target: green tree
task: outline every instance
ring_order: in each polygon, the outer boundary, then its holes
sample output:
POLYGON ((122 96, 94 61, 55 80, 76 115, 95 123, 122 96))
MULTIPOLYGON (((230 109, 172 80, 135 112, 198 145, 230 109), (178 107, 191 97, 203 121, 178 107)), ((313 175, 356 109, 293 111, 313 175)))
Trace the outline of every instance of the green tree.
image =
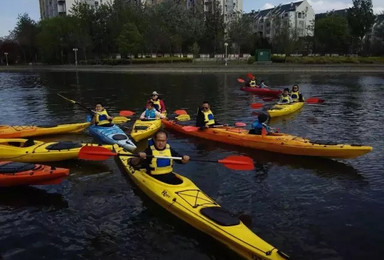
POLYGON ((349 37, 348 22, 346 18, 338 15, 331 15, 317 20, 315 26, 315 44, 316 52, 325 53, 346 53, 348 52, 350 36, 349 37))
POLYGON ((349 8, 347 16, 348 22, 350 29, 351 34, 354 38, 356 42, 355 45, 356 45, 355 49, 360 51, 363 38, 371 29, 375 19, 373 12, 372 5, 372 0, 353 0, 353 7, 349 8))
POLYGON ((234 20, 229 24, 228 35, 230 42, 235 44, 237 53, 239 54, 242 52, 249 52, 252 50, 255 40, 254 38, 255 36, 252 29, 253 23, 251 16, 245 15, 239 16, 238 14, 237 19, 234 20))
POLYGON ((218 1, 211 1, 207 12, 205 12, 205 29, 203 37, 201 46, 203 50, 210 53, 214 55, 216 52, 223 51, 224 47, 224 28, 225 28, 223 16, 221 11, 221 7, 218 1))
POLYGON ((125 56, 128 54, 132 54, 136 56, 139 52, 143 43, 143 38, 136 25, 132 23, 128 23, 124 25, 120 35, 117 40, 117 45, 118 43, 120 53, 125 56))
POLYGON ((12 36, 19 45, 23 55, 22 54, 24 62, 36 61, 37 57, 37 51, 35 39, 37 32, 37 26, 35 22, 25 13, 18 16, 18 20, 16 26, 12 32, 12 36))
POLYGON ((40 23, 40 31, 37 35, 37 43, 41 52, 43 60, 50 63, 67 63, 73 61, 73 47, 76 47, 77 35, 82 32, 78 32, 78 19, 74 17, 70 16, 58 16, 48 19, 42 20, 40 23))

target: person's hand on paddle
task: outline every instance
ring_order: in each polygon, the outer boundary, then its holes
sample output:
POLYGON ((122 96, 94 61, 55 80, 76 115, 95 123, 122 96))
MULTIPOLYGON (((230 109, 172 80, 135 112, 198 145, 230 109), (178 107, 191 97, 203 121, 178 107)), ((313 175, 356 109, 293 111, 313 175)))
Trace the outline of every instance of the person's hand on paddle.
POLYGON ((190 158, 188 155, 184 155, 183 157, 182 155, 182 159, 181 162, 184 164, 189 162, 190 158))
POLYGON ((144 160, 147 158, 147 154, 143 152, 139 152, 139 157, 144 160))

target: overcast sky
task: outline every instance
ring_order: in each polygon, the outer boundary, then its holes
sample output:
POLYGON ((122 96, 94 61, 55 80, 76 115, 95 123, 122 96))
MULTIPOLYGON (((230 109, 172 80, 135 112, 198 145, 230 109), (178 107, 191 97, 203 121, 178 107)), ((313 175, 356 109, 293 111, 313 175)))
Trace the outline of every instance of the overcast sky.
MULTIPOLYGON (((0 17, 0 37, 9 35, 9 31, 13 30, 16 24, 18 15, 20 14, 27 13, 32 20, 38 21, 40 20, 39 5, 39 0, 1 0, 0 17)), ((315 10, 315 13, 320 13, 332 10, 344 9, 352 6, 352 0, 307 0, 315 10)), ((293 2, 292 1, 278 0, 243 0, 243 4, 244 12, 249 12, 252 10, 256 10, 270 8, 276 5, 293 2)), ((384 0, 372 0, 374 11, 376 14, 384 12, 384 0)))

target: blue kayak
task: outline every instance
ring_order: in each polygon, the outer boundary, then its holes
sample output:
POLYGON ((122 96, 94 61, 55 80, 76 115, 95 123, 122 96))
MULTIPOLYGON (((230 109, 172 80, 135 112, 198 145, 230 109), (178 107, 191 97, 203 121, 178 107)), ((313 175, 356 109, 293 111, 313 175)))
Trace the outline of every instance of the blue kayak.
POLYGON ((129 151, 132 151, 136 149, 136 145, 132 142, 122 129, 115 125, 106 126, 102 126, 92 125, 89 128, 89 134, 100 141, 107 144, 116 144, 125 149, 129 151))

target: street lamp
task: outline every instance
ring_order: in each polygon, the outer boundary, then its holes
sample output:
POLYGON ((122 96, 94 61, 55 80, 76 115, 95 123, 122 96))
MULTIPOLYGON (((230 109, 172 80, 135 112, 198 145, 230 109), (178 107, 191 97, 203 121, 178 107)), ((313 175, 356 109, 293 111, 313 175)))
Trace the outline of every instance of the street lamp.
POLYGON ((4 52, 4 54, 6 58, 6 66, 8 66, 8 52, 4 52))
POLYGON ((73 48, 74 53, 75 57, 75 65, 76 67, 78 62, 77 59, 77 54, 78 48, 73 48))
POLYGON ((225 49, 225 66, 227 66, 228 57, 227 53, 227 49, 228 43, 226 42, 224 43, 225 49))

